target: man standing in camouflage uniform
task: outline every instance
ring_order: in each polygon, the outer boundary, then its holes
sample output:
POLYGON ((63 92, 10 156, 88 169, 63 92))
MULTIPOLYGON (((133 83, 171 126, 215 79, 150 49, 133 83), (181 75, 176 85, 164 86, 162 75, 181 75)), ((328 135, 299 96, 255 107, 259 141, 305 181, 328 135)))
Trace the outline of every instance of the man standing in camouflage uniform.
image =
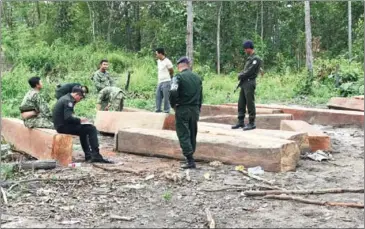
POLYGON ((19 108, 21 113, 22 118, 26 127, 31 128, 41 128, 54 129, 52 121, 52 115, 47 103, 40 94, 40 90, 42 89, 42 83, 40 77, 31 77, 28 82, 32 89, 28 91, 23 100, 19 108))
POLYGON ((239 73, 238 78, 240 82, 241 91, 240 92, 238 104, 238 121, 236 125, 232 126, 232 130, 233 129, 243 128, 243 130, 251 130, 256 128, 255 121, 256 116, 255 101, 256 78, 259 72, 262 61, 259 56, 255 55, 254 46, 252 41, 245 41, 243 46, 245 53, 249 55, 246 62, 243 72, 239 73), (249 122, 246 126, 244 123, 244 120, 246 112, 246 105, 248 110, 249 118, 249 122))
POLYGON ((175 111, 176 132, 178 137, 183 154, 186 158, 186 163, 180 167, 184 169, 192 168, 196 168, 195 162, 193 156, 196 149, 197 125, 198 120, 202 103, 202 82, 199 76, 191 71, 189 66, 190 60, 186 57, 181 57, 177 63, 177 67, 180 73, 173 77, 170 92, 170 97, 169 97, 171 106, 175 111))
POLYGON ((97 110, 117 111, 121 111, 123 110, 124 98, 125 94, 122 89, 112 86, 107 86, 99 92, 98 98, 97 101, 97 110), (102 104, 107 104, 106 108, 102 108, 102 104))
POLYGON ((99 66, 99 70, 96 71, 92 77, 92 79, 97 90, 97 92, 99 92, 104 88, 108 86, 114 86, 114 82, 107 71, 108 67, 108 61, 106 60, 101 60, 99 66))

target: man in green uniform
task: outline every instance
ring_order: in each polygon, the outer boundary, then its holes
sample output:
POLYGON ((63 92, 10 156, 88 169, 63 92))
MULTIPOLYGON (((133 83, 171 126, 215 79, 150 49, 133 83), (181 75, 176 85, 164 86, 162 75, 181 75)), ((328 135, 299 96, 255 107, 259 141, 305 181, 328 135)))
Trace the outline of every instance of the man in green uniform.
POLYGON ((90 124, 87 119, 83 118, 73 117, 75 104, 81 101, 85 96, 83 91, 80 87, 76 86, 72 89, 72 93, 69 93, 63 96, 57 101, 53 111, 53 119, 54 127, 58 133, 68 134, 75 135, 79 136, 81 145, 83 150, 85 154, 85 161, 92 162, 109 163, 113 163, 105 159, 102 156, 99 151, 99 144, 97 135, 97 131, 94 125, 90 124))
POLYGON ((97 110, 120 111, 124 110, 123 109, 124 99, 125 94, 122 89, 112 86, 107 86, 99 92, 98 98, 97 101, 97 110), (107 104, 106 108, 102 108, 102 104, 107 104))
POLYGON ((243 72, 239 73, 238 78, 240 82, 240 87, 241 87, 238 104, 238 121, 236 125, 232 126, 232 130, 233 129, 243 128, 243 130, 251 130, 256 128, 255 121, 256 116, 255 101, 256 78, 259 72, 262 61, 259 56, 255 54, 253 42, 251 41, 245 41, 243 46, 245 53, 249 55, 246 62, 243 72), (246 126, 244 123, 244 120, 246 112, 246 105, 248 110, 249 118, 249 122, 246 126))
POLYGON ((195 162, 193 156, 196 149, 197 125, 198 120, 202 103, 202 82, 199 76, 191 71, 189 66, 190 60, 186 57, 181 57, 177 63, 177 67, 180 73, 173 77, 170 92, 170 96, 169 98, 171 106, 175 111, 176 132, 178 137, 183 154, 186 158, 186 164, 182 165, 182 169, 196 168, 195 162))
POLYGON ((48 105, 45 100, 41 97, 40 91, 43 87, 40 77, 31 77, 28 82, 32 89, 25 95, 19 108, 21 113, 22 118, 26 127, 31 128, 42 128, 53 129, 52 116, 48 105))
POLYGON ((101 60, 99 66, 99 70, 96 71, 92 77, 92 79, 97 90, 97 92, 99 92, 104 88, 107 86, 114 86, 114 82, 107 71, 108 67, 108 61, 106 60, 101 60))
POLYGON ((66 84, 61 84, 57 85, 56 92, 56 98, 58 99, 64 95, 65 95, 72 92, 72 88, 75 86, 80 86, 86 95, 89 91, 88 87, 86 85, 82 85, 79 83, 64 83, 66 84))

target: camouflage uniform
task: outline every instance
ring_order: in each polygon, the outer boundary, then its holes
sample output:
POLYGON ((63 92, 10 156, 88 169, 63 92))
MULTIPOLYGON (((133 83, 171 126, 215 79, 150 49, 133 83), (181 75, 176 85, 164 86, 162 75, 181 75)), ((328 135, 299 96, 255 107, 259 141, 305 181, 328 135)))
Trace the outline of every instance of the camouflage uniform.
MULTIPOLYGON (((109 111, 122 111, 124 102, 124 98, 125 94, 122 89, 112 86, 107 86, 99 92, 98 98, 97 100, 97 104, 102 104, 100 105, 106 104, 110 104, 109 111)), ((102 110, 104 110, 106 108, 102 106, 102 110)))
POLYGON ((92 77, 92 79, 97 90, 97 92, 99 92, 104 88, 108 86, 114 86, 114 82, 107 71, 104 73, 99 70, 97 71, 96 71, 92 77))
POLYGON ((41 128, 54 129, 54 126, 51 120, 52 119, 52 115, 49 108, 47 103, 46 102, 39 93, 40 92, 33 89, 29 91, 28 91, 23 100, 19 108, 21 112, 34 111, 35 111, 39 114, 37 116, 29 118, 24 120, 24 125, 29 128, 41 128))

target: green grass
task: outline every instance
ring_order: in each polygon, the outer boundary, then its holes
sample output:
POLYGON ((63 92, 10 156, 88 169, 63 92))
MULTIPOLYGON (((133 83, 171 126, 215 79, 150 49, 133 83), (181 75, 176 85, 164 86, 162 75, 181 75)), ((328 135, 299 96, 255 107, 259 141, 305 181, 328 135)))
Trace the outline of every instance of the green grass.
MULTIPOLYGON (((76 115, 93 118, 96 112, 95 105, 97 96, 95 88, 92 83, 90 77, 97 68, 99 61, 104 58, 109 59, 110 72, 119 87, 124 88, 128 71, 133 70, 130 81, 129 95, 125 102, 125 106, 150 110, 154 110, 155 100, 154 94, 157 81, 157 74, 156 63, 153 56, 138 57, 137 54, 126 53, 120 50, 111 49, 104 45, 97 44, 77 47, 57 42, 50 46, 41 41, 33 45, 23 44, 21 40, 16 40, 14 46, 6 49, 7 57, 12 60, 13 66, 12 70, 2 74, 2 116, 19 117, 19 106, 24 95, 30 89, 27 81, 30 76, 39 75, 42 79, 44 86, 42 93, 52 109, 56 101, 55 96, 56 84, 64 82, 79 82, 88 86, 91 90, 86 99, 76 106, 76 115)), ((282 74, 266 70, 265 76, 258 76, 256 91, 256 103, 280 103, 284 104, 293 103, 314 106, 320 106, 326 104, 329 99, 334 96, 339 96, 339 90, 334 87, 333 79, 314 78, 312 94, 305 96, 299 95, 298 90, 305 80, 305 71, 297 73, 288 70, 282 74)), ((203 99, 205 104, 212 104, 235 103, 238 99, 239 91, 233 93, 237 83, 237 72, 223 75, 217 75, 207 66, 194 65, 194 70, 203 78, 203 99)), ((352 65, 346 64, 346 68, 351 70, 356 69, 360 81, 363 74, 362 64, 357 63, 352 65)), ((330 60, 321 65, 321 76, 331 74, 322 67, 333 64, 330 60)), ((175 66, 175 73, 178 73, 175 66)))

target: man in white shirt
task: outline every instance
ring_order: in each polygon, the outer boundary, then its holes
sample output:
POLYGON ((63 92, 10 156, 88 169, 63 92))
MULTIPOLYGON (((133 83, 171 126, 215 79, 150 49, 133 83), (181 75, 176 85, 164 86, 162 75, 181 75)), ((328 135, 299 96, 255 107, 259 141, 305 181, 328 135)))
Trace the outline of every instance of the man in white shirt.
POLYGON ((171 84, 171 80, 174 72, 172 62, 165 56, 165 52, 163 48, 158 48, 157 47, 156 52, 158 71, 158 84, 156 90, 156 112, 161 112, 162 101, 163 99, 164 105, 164 110, 165 114, 170 112, 169 93, 169 92, 171 84))

